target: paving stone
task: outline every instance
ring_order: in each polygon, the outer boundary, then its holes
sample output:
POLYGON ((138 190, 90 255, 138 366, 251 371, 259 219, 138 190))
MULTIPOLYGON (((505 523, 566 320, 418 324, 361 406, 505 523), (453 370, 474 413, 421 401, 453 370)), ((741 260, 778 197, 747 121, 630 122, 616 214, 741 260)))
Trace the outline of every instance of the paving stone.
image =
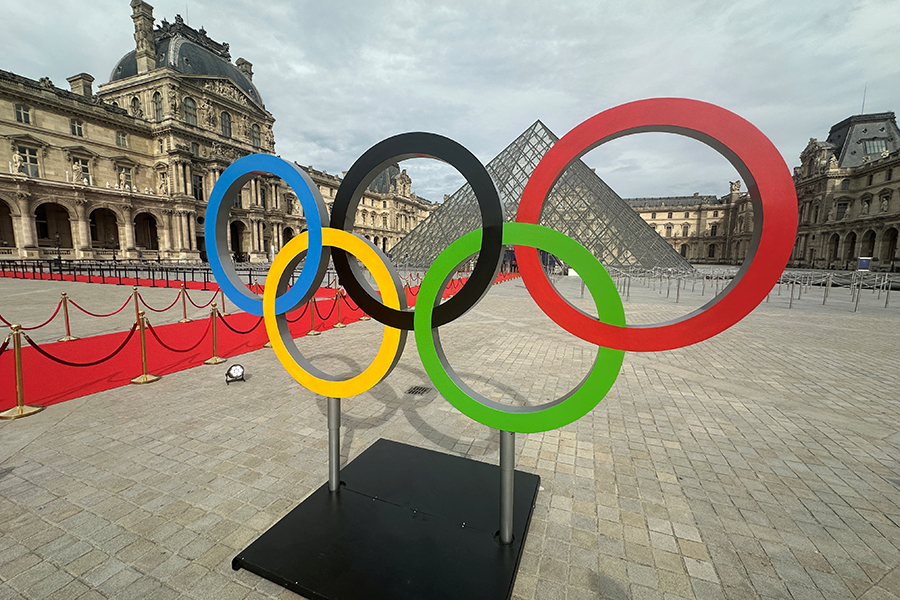
MULTIPOLYGON (((900 310, 866 305, 856 314, 837 302, 824 307, 805 296, 791 308, 775 294, 735 327, 701 344, 668 352, 627 354, 620 375, 607 398, 584 418, 557 431, 517 436, 518 468, 541 474, 542 486, 514 592, 515 598, 729 598, 894 599, 900 561, 900 438, 888 424, 898 422, 895 355, 900 310)), ((326 480, 325 402, 293 383, 268 349, 240 356, 251 377, 244 384, 223 387, 220 368, 202 367, 169 375, 153 385, 113 390, 54 406, 30 418, 0 425, 0 579, 30 584, 21 590, 0 582, 0 598, 29 593, 54 598, 280 598, 298 597, 245 571, 230 570, 232 557, 326 480)), ((472 312, 441 330, 448 360, 473 389, 500 402, 524 405, 562 396, 577 386, 593 362, 596 349, 556 328, 533 304, 519 280, 497 286, 472 312)), ((495 463, 498 456, 497 436, 450 407, 438 393, 412 399, 401 392, 413 385, 427 384, 412 337, 392 376, 370 392, 344 402, 342 454, 347 461, 380 437, 495 463)), ((296 342, 318 367, 343 375, 372 358, 382 327, 369 321, 296 342)), ((692 311, 710 298, 684 291, 678 305, 656 290, 633 283, 626 307, 629 323, 666 321, 692 311)), ((11 294, 68 288, 89 306, 126 289, 110 287, 6 281, 0 289, 0 313, 11 294)), ((576 282, 564 278, 555 283, 574 305, 587 309, 576 282)), ((171 290, 147 290, 149 302, 159 304, 171 290)), ((95 326, 86 319, 72 322, 81 332, 95 326)), ((24 303, 36 316, 42 306, 38 300, 24 303)))

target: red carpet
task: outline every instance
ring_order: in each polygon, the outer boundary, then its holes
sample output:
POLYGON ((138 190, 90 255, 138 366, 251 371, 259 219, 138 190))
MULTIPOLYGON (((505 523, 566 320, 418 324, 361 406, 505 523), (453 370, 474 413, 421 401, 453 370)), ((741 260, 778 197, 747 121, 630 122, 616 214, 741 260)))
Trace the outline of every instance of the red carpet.
MULTIPOLYGON (((120 352, 98 365, 82 367, 66 366, 48 359, 23 340, 22 358, 24 399, 26 404, 49 405, 101 391, 130 384, 131 380, 141 374, 140 338, 138 331, 120 352)), ((213 354, 210 322, 208 318, 188 323, 163 325, 152 329, 167 348, 160 344, 150 330, 145 333, 149 374, 164 375, 200 365, 213 354), (188 352, 176 352, 171 350, 184 350, 196 346, 188 352)), ((228 358, 261 348, 267 341, 265 329, 259 317, 240 312, 217 321, 218 356, 228 358)), ((39 346, 47 353, 64 361, 85 363, 104 358, 121 345, 129 332, 120 332, 64 342, 47 343, 39 346)), ((339 317, 333 288, 319 288, 314 307, 310 304, 288 315, 291 333, 296 337, 304 336, 312 326, 311 310, 315 311, 315 330, 322 331, 333 328, 339 317)), ((0 411, 14 406, 16 400, 13 346, 12 341, 0 357, 0 411)), ((354 323, 363 315, 353 302, 342 299, 340 311, 342 323, 354 323)), ((413 286, 406 291, 410 306, 414 305, 419 286, 413 286)), ((443 297, 451 296, 463 283, 450 283, 443 297)), ((514 278, 519 274, 500 273, 497 283, 514 278)))

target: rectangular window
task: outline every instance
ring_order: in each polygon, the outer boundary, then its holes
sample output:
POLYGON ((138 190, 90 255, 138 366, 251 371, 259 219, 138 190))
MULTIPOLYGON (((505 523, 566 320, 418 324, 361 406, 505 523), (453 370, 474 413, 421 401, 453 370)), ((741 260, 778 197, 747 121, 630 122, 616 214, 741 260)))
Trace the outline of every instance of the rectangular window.
POLYGON ((116 133, 116 144, 120 147, 127 148, 127 136, 124 132, 118 131, 116 133))
POLYGON ((83 137, 83 124, 80 120, 72 118, 70 121, 70 126, 71 134, 75 136, 83 137))
POLYGON ((118 174, 119 185, 121 189, 132 189, 132 169, 129 167, 118 167, 118 174))
POLYGON ((887 169, 886 174, 885 181, 891 181, 892 179, 892 168, 888 168, 890 169, 887 169))
POLYGON ((843 202, 837 204, 836 209, 836 220, 842 220, 846 214, 847 210, 848 204, 843 202))
POLYGON ((667 218, 671 219, 672 217, 673 219, 673 213, 671 212, 669 212, 667 216, 667 218))
POLYGON ((201 175, 196 174, 192 174, 192 188, 193 196, 196 200, 200 201, 204 201, 203 186, 203 179, 201 175))
POLYGON ((713 217, 717 217, 719 216, 718 211, 713 211, 713 217))
POLYGON ((685 212, 684 217, 685 218, 690 218, 690 214, 689 212, 685 212))
POLYGON ((710 229, 710 235, 713 237, 717 236, 717 225, 712 225, 710 229))
POLYGON ((196 142, 192 142, 191 145, 191 153, 195 156, 199 156, 200 151, 199 144, 196 142))
POLYGON ((31 177, 39 177, 37 149, 20 146, 17 148, 17 152, 21 159, 21 163, 19 168, 19 172, 31 177))
POLYGON ((867 178, 867 185, 870 186, 873 184, 873 174, 869 174, 867 178))
POLYGON ((882 139, 876 139, 876 140, 865 141, 865 150, 866 154, 872 154, 884 152, 887 150, 886 144, 886 140, 882 139))
POLYGON ((72 172, 76 183, 81 183, 85 180, 90 181, 89 164, 88 159, 78 158, 73 158, 73 168, 72 172))
POLYGON ((15 106, 15 111, 16 121, 22 123, 27 124, 31 124, 30 108, 23 105, 17 104, 15 106))
POLYGON ((259 190, 259 194, 260 204, 265 210, 267 207, 267 198, 266 189, 264 185, 260 185, 259 190))

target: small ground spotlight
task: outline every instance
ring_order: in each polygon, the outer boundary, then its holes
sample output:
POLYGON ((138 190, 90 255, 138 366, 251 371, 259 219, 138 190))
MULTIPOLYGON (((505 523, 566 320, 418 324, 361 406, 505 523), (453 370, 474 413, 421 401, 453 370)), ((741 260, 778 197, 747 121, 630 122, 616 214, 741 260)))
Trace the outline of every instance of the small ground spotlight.
POLYGON ((234 381, 245 381, 244 374, 244 369, 242 365, 238 364, 232 364, 227 370, 225 374, 225 380, 227 385, 234 381))

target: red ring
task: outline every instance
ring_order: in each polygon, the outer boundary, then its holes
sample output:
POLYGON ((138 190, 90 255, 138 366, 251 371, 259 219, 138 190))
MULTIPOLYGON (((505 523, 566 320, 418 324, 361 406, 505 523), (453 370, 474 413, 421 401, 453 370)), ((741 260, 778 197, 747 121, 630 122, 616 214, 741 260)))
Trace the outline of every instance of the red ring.
POLYGON ((798 224, 797 199, 792 177, 781 155, 768 138, 746 120, 716 105, 689 99, 659 98, 638 101, 615 107, 591 117, 574 128, 552 147, 538 164, 524 189, 517 216, 517 222, 538 223, 544 200, 567 166, 595 147, 613 139, 640 132, 664 132, 680 134, 705 143, 727 158, 746 183, 753 203, 755 228, 749 252, 740 270, 723 294, 694 312, 668 323, 620 327, 603 323, 573 307, 556 292, 544 273, 535 248, 515 246, 517 260, 524 283, 537 304, 557 324, 577 337, 607 348, 643 352, 667 350, 694 344, 720 333, 746 316, 762 301, 777 281, 791 255, 798 224))

